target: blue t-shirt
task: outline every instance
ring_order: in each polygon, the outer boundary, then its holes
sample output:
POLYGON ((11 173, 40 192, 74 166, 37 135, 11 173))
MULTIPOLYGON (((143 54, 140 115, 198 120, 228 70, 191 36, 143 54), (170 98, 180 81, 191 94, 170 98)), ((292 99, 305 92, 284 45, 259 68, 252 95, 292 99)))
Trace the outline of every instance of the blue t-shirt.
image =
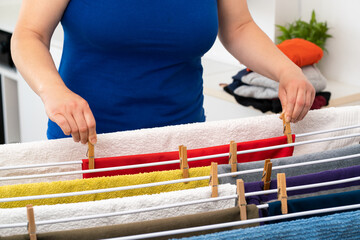
MULTIPOLYGON (((217 0, 105 0, 101 1, 81 0, 70 0, 61 21, 64 31, 64 40, 63 53, 59 70, 60 75, 68 88, 85 99, 89 104, 95 117, 97 133, 105 133, 119 131, 205 121, 205 116, 203 106, 203 89, 201 57, 210 49, 216 38, 218 29, 217 0)), ((53 122, 49 120, 47 134, 49 139, 65 137, 60 128, 53 122)))

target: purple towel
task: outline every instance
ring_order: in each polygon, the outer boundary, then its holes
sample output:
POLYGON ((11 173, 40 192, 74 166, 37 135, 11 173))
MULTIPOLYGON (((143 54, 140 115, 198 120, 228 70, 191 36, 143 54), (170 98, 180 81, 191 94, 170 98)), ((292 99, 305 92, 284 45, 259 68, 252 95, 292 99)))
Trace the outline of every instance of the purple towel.
MULTIPOLYGON (((310 174, 291 177, 286 178, 286 183, 287 187, 290 187, 303 185, 319 183, 338 180, 356 177, 360 176, 360 165, 355 166, 333 170, 325 171, 317 173, 310 174)), ((288 196, 292 196, 304 194, 313 193, 326 190, 330 190, 338 188, 343 188, 360 185, 360 181, 354 181, 345 183, 327 186, 292 191, 288 191, 287 194, 288 196)), ((264 203, 277 199, 277 195, 275 192, 274 194, 270 194, 254 196, 250 196, 246 198, 248 204, 254 204, 258 205, 264 203)), ((246 193, 250 192, 261 191, 263 190, 263 182, 253 182, 249 183, 245 183, 245 191, 246 193)), ((277 189, 277 179, 272 180, 270 185, 270 189, 277 189)))

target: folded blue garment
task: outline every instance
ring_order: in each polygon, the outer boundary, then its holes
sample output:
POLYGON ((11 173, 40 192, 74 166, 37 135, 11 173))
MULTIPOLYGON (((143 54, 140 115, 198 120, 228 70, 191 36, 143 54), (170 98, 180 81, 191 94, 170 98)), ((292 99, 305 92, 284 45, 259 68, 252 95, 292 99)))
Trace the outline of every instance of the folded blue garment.
POLYGON ((201 240, 218 239, 216 240, 235 239, 295 239, 299 240, 318 239, 359 239, 360 233, 360 210, 354 211, 334 214, 321 217, 313 217, 311 218, 272 224, 249 228, 226 231, 210 234, 203 235, 187 238, 180 238, 182 239, 201 240))

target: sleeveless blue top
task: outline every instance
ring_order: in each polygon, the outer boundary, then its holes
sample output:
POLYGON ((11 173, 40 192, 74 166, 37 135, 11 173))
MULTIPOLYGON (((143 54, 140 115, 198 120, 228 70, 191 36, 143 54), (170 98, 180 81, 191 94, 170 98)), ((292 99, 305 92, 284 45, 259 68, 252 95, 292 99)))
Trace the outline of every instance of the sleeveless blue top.
MULTIPOLYGON (((203 98, 201 57, 211 48, 216 38, 218 29, 217 6, 217 0, 104 0, 100 1, 86 0, 70 0, 61 21, 64 31, 63 53, 59 70, 60 75, 68 88, 85 99, 89 104, 95 118, 97 134, 119 131, 205 121, 205 116, 203 106, 203 98)), ((60 128, 49 119, 47 135, 49 139, 65 137, 60 128)))

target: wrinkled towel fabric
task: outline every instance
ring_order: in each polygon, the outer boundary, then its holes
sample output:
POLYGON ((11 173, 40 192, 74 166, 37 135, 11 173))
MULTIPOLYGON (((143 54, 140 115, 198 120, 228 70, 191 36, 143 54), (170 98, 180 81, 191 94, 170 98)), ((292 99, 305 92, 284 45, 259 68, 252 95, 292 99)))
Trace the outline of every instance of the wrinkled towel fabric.
MULTIPOLYGON (((109 188, 159 182, 178 179, 182 179, 182 170, 172 170, 170 171, 166 171, 117 176, 74 180, 53 182, 34 183, 26 184, 3 186, 0 187, 0 198, 10 198, 14 197, 27 196, 74 192, 78 192, 88 190, 102 189, 109 188)), ((210 180, 201 180, 199 181, 193 181, 186 183, 181 183, 162 185, 158 186, 112 192, 82 195, 78 196, 43 199, 42 199, 0 203, 0 208, 8 208, 23 207, 29 204, 38 205, 50 205, 64 203, 70 203, 91 201, 114 198, 125 197, 148 194, 154 194, 162 192, 168 192, 178 190, 188 189, 208 186, 210 180)), ((201 167, 189 169, 190 177, 208 176, 210 173, 210 167, 201 167)))
MULTIPOLYGON (((305 211, 315 210, 319 209, 335 207, 350 205, 355 204, 360 204, 360 190, 356 191, 344 192, 325 195, 315 196, 312 197, 288 200, 288 213, 295 213, 305 211)), ((278 201, 269 203, 268 213, 270 217, 271 216, 281 215, 281 203, 278 201)), ((321 216, 328 215, 328 213, 321 214, 317 214, 316 216, 321 216)), ((305 217, 300 217, 296 218, 290 218, 294 220, 301 218, 307 218, 305 217)), ((286 220, 277 220, 276 222, 281 222, 286 220)))
MULTIPOLYGON (((325 159, 338 157, 351 155, 360 153, 360 144, 353 145, 341 148, 330 150, 314 153, 290 157, 271 159, 273 167, 291 164, 302 163, 325 159)), ((277 173, 285 173, 286 177, 290 177, 320 172, 335 169, 344 168, 357 165, 360 165, 360 157, 356 157, 352 158, 323 163, 301 166, 289 168, 285 168, 276 170, 272 170, 272 176, 276 176, 277 173)), ((223 184, 227 183, 236 184, 236 179, 240 178, 244 180, 244 182, 256 182, 260 180, 262 176, 262 170, 261 172, 242 174, 236 177, 223 177, 219 178, 219 183, 223 184)), ((244 163, 238 164, 237 171, 243 171, 255 169, 262 169, 264 166, 264 161, 259 161, 255 162, 244 163)), ((231 166, 228 164, 218 165, 218 174, 229 173, 231 172, 231 166)))
MULTIPOLYGON (((249 85, 267 88, 270 88, 276 90, 276 95, 273 97, 267 97, 270 98, 276 98, 278 93, 279 83, 260 74, 255 72, 249 72, 251 73, 241 76, 240 80, 244 83, 249 85)), ((314 65, 307 65, 309 66, 304 66, 301 68, 304 74, 311 83, 317 92, 319 92, 323 91, 326 87, 327 83, 327 79, 323 76, 319 69, 314 65)))
MULTIPOLYGON (((310 174, 291 177, 286 177, 286 186, 289 187, 299 186, 311 184, 320 183, 339 180, 356 177, 360 177, 360 165, 356 166, 345 168, 326 171, 310 174)), ((343 188, 360 185, 360 180, 350 182, 333 185, 311 188, 304 189, 292 191, 287 191, 287 195, 290 197, 302 194, 315 193, 321 191, 330 190, 338 188, 343 188)), ((277 194, 267 194, 265 195, 251 196, 247 197, 247 203, 256 205, 269 202, 269 201, 277 199, 277 194)), ((245 183, 245 191, 246 193, 250 192, 263 191, 263 182, 253 182, 251 183, 245 183)), ((270 189, 277 189, 277 182, 276 178, 270 181, 270 189)))
MULTIPOLYGON (((38 240, 48 239, 57 240, 93 240, 125 236, 162 231, 193 227, 214 224, 238 221, 240 218, 240 209, 237 207, 210 212, 187 215, 176 217, 160 219, 149 221, 117 225, 103 227, 89 228, 78 230, 74 230, 58 232, 41 233, 36 235, 38 240)), ((247 213, 248 219, 258 218, 258 208, 254 205, 247 205, 247 213)), ((29 239, 29 235, 27 234, 1 238, 4 240, 18 240, 29 239)), ((206 231, 196 233, 198 234, 202 234, 240 228, 238 227, 233 227, 227 228, 206 231)), ((170 236, 155 238, 151 239, 167 239, 170 237, 176 237, 175 236, 170 236)), ((241 227, 249 227, 258 226, 257 223, 241 227)), ((194 235, 193 233, 180 235, 181 236, 190 236, 194 235)))
MULTIPOLYGON (((232 140, 236 142, 241 142, 274 137, 283 135, 282 122, 276 114, 253 117, 182 125, 105 134, 99 134, 95 150, 95 158, 142 154, 160 152, 178 151, 178 145, 185 145, 189 149, 203 148, 227 144, 232 140)), ((79 161, 80 164, 41 168, 23 169, 0 171, 0 177, 67 171, 81 170, 81 160, 86 156, 87 146, 75 143, 71 138, 56 140, 0 145, 0 166, 37 164, 70 161, 79 161)), ((292 125, 292 132, 298 134, 360 124, 360 106, 350 106, 346 107, 328 108, 310 111, 304 120, 292 125)), ((341 140, 305 145, 295 147, 294 155, 298 155, 333 149, 354 144, 360 142, 360 136, 341 140)), ((17 181, 0 181, 1 185, 35 182, 67 180, 83 177, 79 174, 48 178, 39 178, 17 181)), ((301 138, 301 140, 313 139, 355 133, 360 133, 360 128, 301 138)))
MULTIPOLYGON (((109 213, 140 209, 171 204, 210 198, 211 194, 211 187, 206 187, 148 195, 144 195, 87 202, 51 205, 34 206, 34 212, 36 221, 46 221, 55 219, 59 219, 109 213)), ((219 210, 234 207, 235 199, 224 200, 165 209, 147 212, 122 215, 111 217, 101 218, 71 222, 54 224, 50 224, 37 226, 37 233, 60 231, 120 224, 166 218, 185 215, 219 210)), ((26 208, 10 208, 8 209, 0 209, 0 224, 5 224, 27 222, 26 208)), ((218 186, 219 197, 233 195, 236 193, 236 185, 225 184, 218 186)), ((10 236, 16 234, 27 234, 27 229, 23 227, 21 228, 12 228, 0 229, 0 236, 10 236)))
POLYGON ((339 213, 321 217, 313 217, 306 219, 297 220, 265 225, 257 227, 227 231, 187 238, 182 238, 189 240, 207 240, 212 239, 221 240, 236 239, 240 240, 267 239, 297 239, 301 240, 316 239, 350 239, 354 240, 359 238, 360 232, 360 221, 354 221, 354 219, 360 219, 360 210, 348 212, 339 213))
MULTIPOLYGON (((136 164, 141 164, 165 161, 180 159, 178 151, 170 152, 147 154, 106 158, 95 158, 95 169, 102 168, 131 165, 136 164)), ((170 164, 147 167, 135 168, 122 170, 103 172, 83 174, 84 178, 111 176, 130 174, 136 174, 144 172, 171 170, 179 169, 179 163, 173 163, 175 164, 170 164)), ((292 156, 294 148, 292 147, 286 147, 288 148, 283 148, 271 150, 244 154, 240 154, 237 156, 238 162, 245 162, 261 160, 269 158, 277 158, 281 157, 292 156)), ((279 145, 287 143, 287 137, 285 136, 237 143, 237 151, 279 145)), ((188 158, 225 153, 229 153, 229 144, 227 145, 217 146, 205 148, 188 150, 187 153, 188 158)), ((188 163, 190 168, 207 166, 211 166, 211 162, 216 162, 219 164, 227 164, 229 160, 228 156, 221 157, 195 161, 189 161, 188 163)), ((89 169, 89 159, 83 159, 83 166, 82 164, 83 171, 89 169)), ((293 142, 295 142, 295 137, 293 134, 293 142)))

